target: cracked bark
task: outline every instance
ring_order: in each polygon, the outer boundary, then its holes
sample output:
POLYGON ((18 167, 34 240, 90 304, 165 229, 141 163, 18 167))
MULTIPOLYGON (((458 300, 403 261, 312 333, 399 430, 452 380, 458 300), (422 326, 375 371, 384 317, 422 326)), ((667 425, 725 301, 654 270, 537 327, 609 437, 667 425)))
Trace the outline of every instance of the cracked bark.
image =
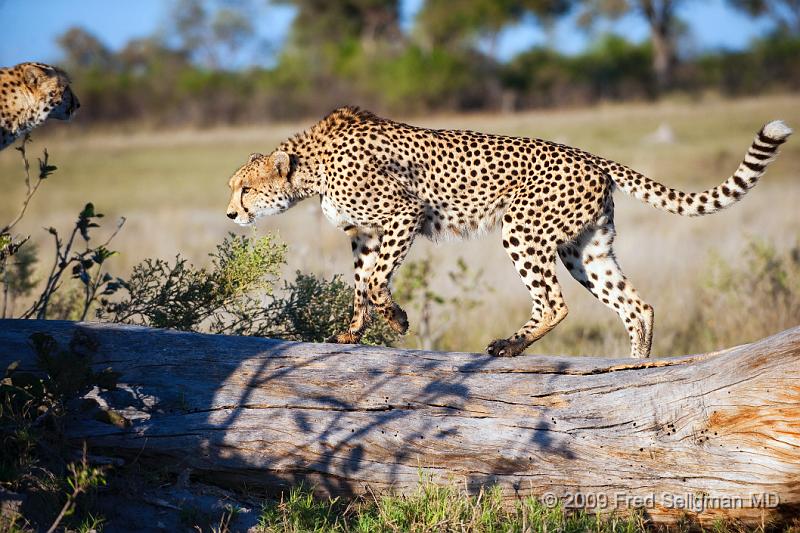
POLYGON ((156 464, 180 472, 189 467, 195 477, 227 487, 249 486, 274 494, 303 480, 322 494, 347 495, 386 490, 401 492, 415 490, 422 467, 439 482, 455 482, 474 491, 484 484, 498 484, 510 502, 518 496, 552 494, 568 499, 582 494, 586 503, 606 502, 587 511, 622 509, 643 497, 647 514, 656 522, 671 522, 687 514, 705 523, 724 516, 754 523, 795 514, 800 510, 800 326, 755 343, 714 353, 649 360, 530 356, 502 360, 478 354, 425 352, 373 347, 294 343, 265 339, 203 335, 110 324, 0 320, 0 364, 21 360, 23 368, 32 368, 34 359, 26 340, 33 331, 49 332, 65 346, 75 329, 81 329, 100 343, 93 360, 98 368, 109 366, 123 374, 118 391, 88 393, 132 421, 125 430, 93 420, 73 420, 67 434, 76 445, 86 440, 92 453, 156 464), (691 500, 694 505, 670 506, 667 497, 691 500), (762 494, 774 495, 765 507, 752 503, 762 494), (732 510, 708 502, 715 498, 736 504, 732 510))

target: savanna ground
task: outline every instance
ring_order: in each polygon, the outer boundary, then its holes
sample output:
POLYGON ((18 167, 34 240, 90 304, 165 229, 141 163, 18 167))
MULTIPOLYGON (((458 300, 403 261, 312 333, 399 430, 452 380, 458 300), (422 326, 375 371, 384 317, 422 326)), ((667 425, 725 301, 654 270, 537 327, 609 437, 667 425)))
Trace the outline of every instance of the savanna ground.
MULTIPOLYGON (((800 308, 800 141, 792 138, 760 184, 738 206, 713 216, 689 220, 660 212, 617 193, 617 255, 627 275, 656 310, 655 356, 703 351, 750 341, 799 323, 800 308)), ((127 222, 111 247, 121 252, 107 263, 110 272, 127 278, 131 268, 147 257, 173 258, 178 252, 199 266, 209 262, 209 254, 229 231, 249 235, 254 230, 237 228, 224 216, 228 198, 227 177, 253 151, 268 152, 280 141, 311 123, 276 124, 264 127, 176 131, 140 130, 135 126, 101 130, 84 130, 78 118, 72 125, 54 124, 36 133, 27 153, 33 158, 46 146, 58 171, 44 183, 17 232, 30 234, 39 246, 40 268, 49 267, 51 249, 46 226, 67 230, 88 200, 107 216, 93 239, 101 240, 112 231, 116 218, 127 217, 127 222)), ((408 497, 330 503, 312 499, 308 493, 295 491, 261 509, 258 494, 247 512, 236 502, 212 495, 178 507, 156 497, 164 486, 173 497, 188 490, 170 475, 146 470, 115 476, 111 482, 124 490, 98 493, 94 513, 72 522, 70 528, 84 531, 144 522, 166 530, 234 531, 243 520, 263 531, 528 531, 640 531, 646 527, 643 517, 599 519, 546 508, 531 499, 508 509, 494 492, 467 499, 458 489, 422 485, 418 494, 408 497), (115 493, 138 493, 141 484, 155 496, 124 514, 115 493)), ((540 137, 571 144, 629 165, 671 186, 696 191, 718 184, 735 169, 759 126, 777 117, 800 127, 800 95, 777 95, 757 99, 725 100, 713 96, 700 100, 670 99, 657 104, 634 104, 505 115, 455 115, 406 119, 430 127, 465 128, 505 134, 540 137), (668 129, 673 140, 658 142, 657 129, 668 129)), ((434 348, 480 351, 492 337, 508 335, 527 318, 530 302, 495 232, 479 239, 436 245, 421 239, 413 249, 404 277, 427 261, 431 271, 427 286, 430 291, 434 348), (460 258, 469 271, 452 279, 447 273, 460 270, 460 258)), ((348 238, 325 221, 316 202, 310 199, 285 215, 260 220, 256 233, 276 232, 289 245, 284 274, 288 279, 296 269, 329 277, 337 273, 352 275, 348 238)), ((588 295, 562 268, 559 273, 571 314, 563 324, 528 352, 626 356, 629 342, 616 316, 588 295)), ((12 218, 24 193, 19 154, 9 149, 0 154, 0 222, 12 218)), ((409 305, 412 328, 420 328, 420 304, 409 305)), ((423 341, 414 333, 400 343, 414 347, 423 341)), ((720 524, 717 530, 738 529, 720 524)))
MULTIPOLYGON (((793 137, 757 187, 739 205, 713 216, 689 219, 660 212, 616 192, 617 256, 625 272, 656 312, 654 355, 703 351, 749 341, 797 323, 798 246, 800 242, 800 142, 793 137)), ((107 264, 112 274, 126 276, 132 266, 147 257, 173 258, 179 252, 196 264, 208 263, 208 254, 227 232, 250 234, 253 230, 237 228, 225 216, 228 176, 252 151, 268 152, 282 140, 313 122, 253 127, 163 131, 121 127, 110 130, 83 130, 79 116, 71 125, 53 124, 36 133, 27 153, 34 157, 46 146, 59 171, 43 185, 18 231, 32 234, 44 266, 48 266, 49 236, 43 227, 68 228, 87 200, 107 216, 98 238, 110 231, 119 216, 128 220, 112 247, 121 253, 107 264)), ((800 95, 777 95, 755 99, 726 100, 711 96, 697 100, 674 98, 655 104, 615 104, 590 108, 501 115, 471 114, 408 118, 409 122, 437 128, 464 128, 511 135, 539 137, 574 145, 626 164, 670 186, 695 192, 718 184, 736 168, 757 129, 768 120, 781 117, 791 126, 800 126, 800 95), (670 129, 672 140, 658 142, 657 129, 670 129)), ((462 257, 476 280, 468 305, 434 307, 435 348, 481 352, 490 339, 510 334, 528 317, 530 299, 503 251, 497 230, 469 241, 434 244, 421 238, 412 249, 410 260, 430 259, 435 292, 446 297, 465 290, 453 284, 448 275, 462 257)), ((284 215, 260 220, 256 233, 275 232, 289 245, 285 274, 298 269, 327 276, 342 272, 348 280, 352 269, 348 238, 324 219, 316 201, 309 199, 284 215)), ((527 352, 626 356, 628 339, 616 316, 587 293, 560 266, 559 275, 571 315, 556 329, 527 352)), ((9 149, 0 154, 0 213, 5 220, 15 213, 24 190, 18 152, 9 149)), ((412 332, 419 324, 419 306, 409 307, 412 332)), ((401 343, 418 346, 420 339, 412 334, 401 343)))

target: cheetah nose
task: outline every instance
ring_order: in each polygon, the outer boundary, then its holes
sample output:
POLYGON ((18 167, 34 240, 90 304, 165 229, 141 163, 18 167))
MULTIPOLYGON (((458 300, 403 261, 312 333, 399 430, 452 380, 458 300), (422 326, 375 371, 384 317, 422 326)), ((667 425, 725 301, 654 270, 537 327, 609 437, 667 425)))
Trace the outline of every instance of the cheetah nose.
POLYGON ((227 212, 227 217, 232 220, 236 218, 237 217, 237 213, 235 212, 227 212))

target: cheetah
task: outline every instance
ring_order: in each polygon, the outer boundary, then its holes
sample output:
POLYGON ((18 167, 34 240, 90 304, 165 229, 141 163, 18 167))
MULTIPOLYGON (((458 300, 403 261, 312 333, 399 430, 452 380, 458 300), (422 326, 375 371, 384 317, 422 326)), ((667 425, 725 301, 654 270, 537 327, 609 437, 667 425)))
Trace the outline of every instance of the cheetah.
POLYGON ((269 155, 254 153, 229 179, 231 195, 226 215, 240 225, 251 225, 259 217, 284 212, 301 200, 318 194, 324 215, 351 238, 355 270, 354 313, 348 329, 328 340, 337 343, 359 343, 374 308, 401 335, 409 328, 406 312, 392 300, 389 282, 419 234, 436 241, 448 237, 464 237, 500 225, 503 246, 533 300, 530 319, 511 337, 492 341, 486 351, 494 356, 515 356, 553 329, 568 313, 555 272, 556 257, 560 257, 570 274, 599 300, 618 314, 629 334, 632 357, 650 356, 654 319, 653 307, 644 302, 618 265, 613 249, 615 234, 613 193, 616 187, 639 200, 664 211, 687 216, 707 215, 733 205, 754 187, 793 130, 778 120, 762 126, 736 171, 720 185, 700 193, 689 193, 669 188, 621 164, 569 146, 549 141, 458 130, 428 129, 388 120, 354 106, 335 110, 311 128, 283 142, 269 155))
POLYGON ((26 134, 49 119, 68 120, 80 106, 79 100, 71 90, 69 78, 65 72, 55 67, 40 63, 28 62, 8 68, 0 68, 0 150, 10 145, 18 138, 26 134))

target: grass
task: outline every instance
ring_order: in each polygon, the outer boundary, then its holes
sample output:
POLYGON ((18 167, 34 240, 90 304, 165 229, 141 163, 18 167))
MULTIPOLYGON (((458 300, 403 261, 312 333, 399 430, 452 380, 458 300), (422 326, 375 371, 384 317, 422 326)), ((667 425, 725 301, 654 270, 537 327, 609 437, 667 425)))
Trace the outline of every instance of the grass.
POLYGON ((529 531, 627 533, 645 530, 645 522, 640 513, 623 516, 600 517, 583 512, 569 513, 560 506, 549 507, 532 498, 521 499, 511 506, 504 502, 500 489, 494 488, 482 491, 477 496, 468 496, 456 488, 422 482, 416 492, 406 497, 388 495, 345 502, 338 499, 316 499, 311 492, 302 488, 292 489, 287 496, 279 501, 267 504, 262 511, 257 531, 261 533, 284 532, 342 532, 376 533, 381 532, 525 532, 529 531))
POLYGON ((423 478, 414 493, 406 496, 387 495, 377 496, 373 494, 350 500, 316 498, 311 491, 301 487, 295 487, 277 501, 268 502, 263 508, 255 532, 260 533, 319 533, 446 532, 503 533, 521 532, 575 533, 582 532, 607 533, 632 533, 656 531, 734 533, 774 531, 797 532, 796 525, 779 524, 745 527, 734 521, 717 520, 709 524, 701 525, 687 515, 677 517, 677 522, 670 526, 654 526, 647 518, 646 508, 624 511, 607 510, 601 514, 591 514, 581 510, 567 509, 560 503, 548 505, 532 497, 507 501, 498 487, 481 489, 477 495, 469 495, 453 485, 439 486, 423 478))
MULTIPOLYGON (((278 142, 312 122, 237 129, 226 128, 198 131, 82 131, 79 118, 70 125, 54 124, 37 133, 28 154, 34 155, 47 145, 58 171, 36 199, 19 231, 32 234, 34 242, 44 244, 49 238, 42 226, 68 227, 86 201, 93 201, 111 228, 116 217, 127 216, 128 223, 114 242, 120 253, 108 266, 115 275, 127 275, 131 267, 146 257, 172 258, 179 252, 194 264, 208 264, 208 253, 229 231, 248 232, 233 226, 224 214, 228 199, 227 179, 232 171, 253 151, 269 152, 278 142)), ((746 267, 749 242, 756 237, 785 255, 800 240, 800 219, 796 208, 800 195, 800 140, 791 139, 760 185, 738 205, 714 216, 688 219, 658 212, 618 193, 617 198, 617 257, 630 280, 656 311, 655 355, 669 355, 679 351, 698 351, 751 340, 778 329, 734 330, 711 341, 697 337, 685 338, 687 321, 709 307, 701 296, 714 262, 720 260, 735 270, 746 267)), ((667 184, 694 191, 717 184, 737 166, 756 130, 769 119, 782 118, 790 125, 800 126, 800 95, 776 95, 755 99, 728 100, 712 97, 699 100, 675 99, 655 104, 606 105, 590 108, 509 114, 471 114, 406 119, 433 127, 466 128, 506 134, 547 138, 571 144, 630 165, 667 184), (676 141, 667 145, 648 142, 646 137, 664 123, 674 131, 676 141)), ((472 269, 484 271, 484 281, 495 288, 491 293, 480 293, 481 305, 447 317, 440 348, 480 352, 492 338, 509 335, 529 314, 530 300, 501 247, 497 231, 481 239, 436 245, 423 240, 415 244, 410 259, 432 256, 438 292, 455 291, 446 278, 461 256, 472 269)), ((286 214, 260 221, 259 231, 276 231, 289 246, 285 276, 298 269, 328 277, 339 272, 351 276, 352 262, 347 237, 325 221, 316 202, 309 200, 286 214)), ((593 298, 560 267, 558 273, 571 314, 555 331, 530 348, 528 352, 627 356, 629 342, 617 317, 593 298)), ((23 193, 19 159, 14 149, 0 152, 0 185, 9 193, 0 196, 0 219, 9 218, 23 193)), ((410 312, 412 328, 417 327, 420 317, 410 312)), ((769 301, 759 301, 762 309, 771 306, 769 301)))

